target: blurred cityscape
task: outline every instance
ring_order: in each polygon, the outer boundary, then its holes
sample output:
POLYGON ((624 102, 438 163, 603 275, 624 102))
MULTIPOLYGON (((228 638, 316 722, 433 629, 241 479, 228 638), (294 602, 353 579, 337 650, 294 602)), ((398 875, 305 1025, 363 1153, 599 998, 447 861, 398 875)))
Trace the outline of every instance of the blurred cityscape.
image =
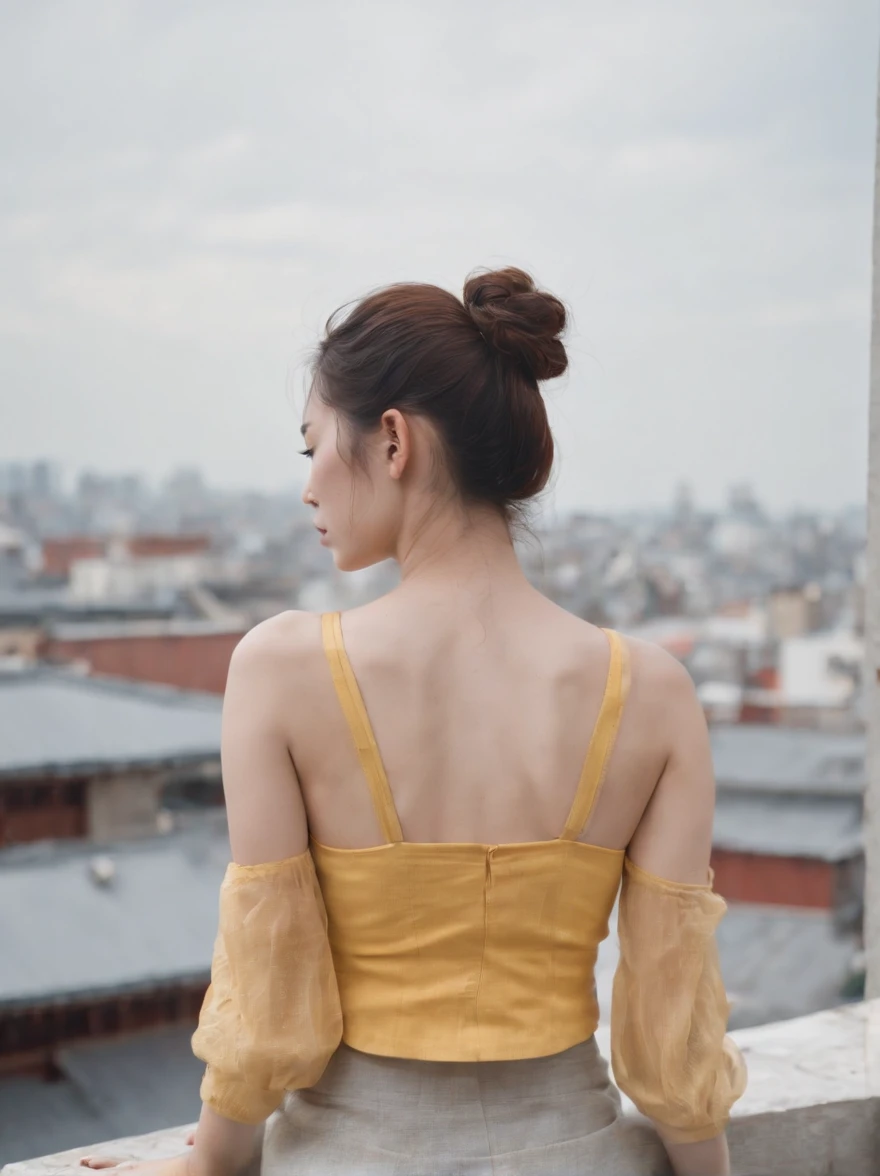
MULTIPOLYGON (((138 477, 83 473, 69 489, 51 462, 0 464, 0 976, 0 1162, 164 1127, 197 1117, 199 1069, 188 1043, 209 975, 218 888, 228 857, 219 762, 220 705, 231 650, 250 627, 279 610, 349 608, 390 588, 396 575, 391 564, 341 576, 319 544, 297 490, 275 495, 212 489, 197 470, 181 470, 154 488, 138 477)), ((770 515, 745 483, 731 488, 724 510, 705 510, 684 484, 667 505, 619 515, 579 512, 545 516, 517 540, 527 573, 546 594, 581 617, 661 644, 688 666, 710 724, 718 789, 713 858, 716 887, 730 905, 718 939, 736 1027, 784 1019, 860 997, 864 976, 861 935, 863 882, 865 517, 863 508, 770 515)), ((598 983, 606 1017, 617 945, 612 931, 599 959, 598 983)))

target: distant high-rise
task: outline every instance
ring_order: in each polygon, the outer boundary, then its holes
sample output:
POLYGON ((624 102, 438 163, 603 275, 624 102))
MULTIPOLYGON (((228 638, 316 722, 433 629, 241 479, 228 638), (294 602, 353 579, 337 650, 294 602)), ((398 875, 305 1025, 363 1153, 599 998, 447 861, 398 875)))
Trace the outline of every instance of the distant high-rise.
POLYGON ((31 463, 25 462, 0 462, 0 497, 10 498, 15 497, 45 500, 56 497, 60 493, 61 485, 60 471, 54 463, 46 460, 31 463))

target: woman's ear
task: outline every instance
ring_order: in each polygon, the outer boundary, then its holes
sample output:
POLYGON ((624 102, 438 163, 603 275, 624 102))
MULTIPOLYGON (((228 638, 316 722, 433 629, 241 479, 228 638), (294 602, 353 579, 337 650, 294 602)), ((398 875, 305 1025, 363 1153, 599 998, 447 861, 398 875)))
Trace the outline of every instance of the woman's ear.
POLYGON ((410 459, 412 450, 412 435, 408 422, 402 413, 396 409, 390 409, 383 414, 380 424, 382 435, 383 461, 387 464, 389 473, 396 481, 401 477, 410 459))

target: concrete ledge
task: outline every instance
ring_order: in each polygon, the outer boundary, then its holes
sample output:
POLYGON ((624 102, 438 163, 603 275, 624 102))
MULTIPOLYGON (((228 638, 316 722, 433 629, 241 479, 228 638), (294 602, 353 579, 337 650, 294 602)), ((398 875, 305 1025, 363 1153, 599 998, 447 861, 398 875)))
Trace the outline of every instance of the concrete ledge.
POLYGON ((185 1139, 195 1124, 158 1131, 147 1135, 102 1143, 89 1147, 82 1147, 52 1155, 6 1165, 0 1172, 0 1176, 69 1176, 75 1173, 85 1176, 86 1170, 78 1166, 79 1159, 85 1155, 104 1155, 137 1160, 157 1160, 170 1158, 186 1150, 185 1139))
POLYGON ((753 1028, 733 1034, 743 1050, 750 1073, 749 1087, 735 1110, 729 1133, 734 1172, 764 1172, 788 1176, 875 1176, 880 1170, 880 1000, 825 1011, 808 1017, 753 1028))
MULTIPOLYGON (((736 1107, 729 1133, 734 1174, 758 1173, 776 1176, 876 1176, 880 1170, 880 1000, 828 1010, 808 1017, 743 1030, 732 1034, 746 1057, 750 1078, 748 1090, 736 1107)), ((146 1160, 166 1158, 182 1152, 189 1127, 178 1127, 145 1136, 111 1142, 5 1166, 1 1176, 73 1176, 80 1155, 94 1153, 146 1160)), ((608 1029, 596 1033, 603 1052, 608 1056, 608 1029)))

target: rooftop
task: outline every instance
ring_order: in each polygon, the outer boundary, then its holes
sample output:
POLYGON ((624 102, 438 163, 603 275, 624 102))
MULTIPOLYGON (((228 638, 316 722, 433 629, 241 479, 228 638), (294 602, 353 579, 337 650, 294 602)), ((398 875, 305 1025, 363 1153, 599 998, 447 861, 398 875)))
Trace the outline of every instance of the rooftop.
POLYGON ((862 806, 860 798, 849 796, 827 797, 764 795, 752 792, 734 793, 723 790, 716 798, 712 846, 717 849, 763 855, 818 859, 829 862, 844 861, 858 854, 862 847, 862 806))
POLYGON ((175 982, 208 979, 216 927, 219 888, 230 854, 222 813, 201 820, 194 829, 141 841, 101 847, 72 843, 23 846, 0 852, 0 924, 3 928, 3 950, 0 954, 0 1008, 87 997, 129 989, 143 989, 175 982), (112 863, 112 878, 100 882, 104 863, 112 863))
POLYGON ((52 623, 49 631, 52 638, 58 641, 81 641, 108 640, 120 638, 137 638, 210 636, 229 633, 242 634, 246 627, 239 621, 181 617, 160 618, 109 619, 76 621, 67 620, 52 623))
POLYGON ((39 668, 0 674, 0 778, 34 775, 67 775, 164 766, 180 766, 219 757, 221 701, 217 696, 109 678, 86 677, 72 672, 39 668))
POLYGON ((0 1164, 27 1159, 33 1153, 87 1146, 98 1140, 159 1130, 172 1121, 197 1119, 200 1109, 198 1089, 204 1067, 193 1055, 190 1042, 195 1023, 94 1043, 87 1042, 59 1051, 56 1059, 62 1078, 49 1083, 35 1077, 0 1078, 0 1164))
POLYGON ((803 728, 791 728, 753 724, 714 726, 711 731, 713 761, 719 789, 788 793, 801 792, 816 795, 839 795, 862 796, 866 782, 866 737, 862 734, 841 733, 803 728))
POLYGON ((92 603, 72 600, 66 584, 55 585, 29 586, 23 589, 0 589, 0 626, 29 624, 38 625, 52 618, 71 620, 79 619, 94 620, 100 618, 113 619, 170 617, 180 608, 176 601, 164 604, 141 600, 92 603))

